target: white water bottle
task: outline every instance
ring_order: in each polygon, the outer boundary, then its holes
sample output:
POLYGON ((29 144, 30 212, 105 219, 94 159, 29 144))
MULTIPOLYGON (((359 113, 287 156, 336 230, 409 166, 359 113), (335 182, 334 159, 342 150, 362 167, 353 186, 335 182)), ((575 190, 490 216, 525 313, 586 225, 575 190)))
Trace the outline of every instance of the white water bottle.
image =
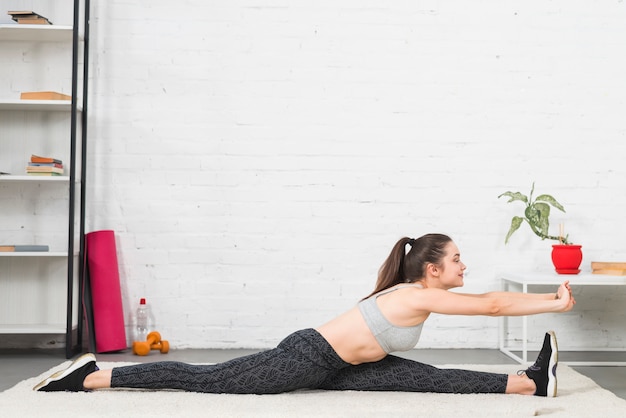
POLYGON ((141 298, 139 306, 136 311, 135 332, 135 341, 146 341, 148 334, 150 331, 149 326, 150 326, 149 322, 151 317, 150 310, 145 298, 141 298))

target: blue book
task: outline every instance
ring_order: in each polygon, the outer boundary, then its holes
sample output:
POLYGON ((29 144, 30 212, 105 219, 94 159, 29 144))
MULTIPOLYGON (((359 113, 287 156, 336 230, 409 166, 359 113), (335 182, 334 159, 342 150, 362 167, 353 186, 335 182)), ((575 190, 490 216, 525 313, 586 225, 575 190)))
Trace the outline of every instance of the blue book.
POLYGON ((48 252, 49 250, 49 246, 47 245, 15 245, 14 247, 14 251, 17 252, 48 252))

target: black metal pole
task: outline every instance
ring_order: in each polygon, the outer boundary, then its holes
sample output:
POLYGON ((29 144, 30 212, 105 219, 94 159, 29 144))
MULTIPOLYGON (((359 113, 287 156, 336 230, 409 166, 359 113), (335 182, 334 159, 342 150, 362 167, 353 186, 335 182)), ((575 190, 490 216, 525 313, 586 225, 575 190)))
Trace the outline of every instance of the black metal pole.
POLYGON ((72 336, 73 332, 74 274, 74 252, 75 230, 75 207, 76 155, 77 120, 78 98, 78 80, 79 28, 80 0, 74 0, 73 16, 72 57, 71 117, 70 130, 70 153, 69 176, 69 193, 68 234, 67 279, 66 324, 66 357, 69 358, 73 356, 74 352, 73 340, 72 336))
POLYGON ((83 319, 83 313, 85 285, 85 265, 86 261, 85 246, 85 225, 86 203, 87 134, 88 112, 88 96, 89 52, 90 16, 90 0, 85 0, 84 21, 84 44, 83 57, 84 61, 83 72, 83 94, 82 98, 83 102, 82 123, 81 158, 81 185, 80 217, 81 219, 80 226, 79 275, 78 314, 78 329, 77 334, 78 344, 78 348, 82 350, 83 332, 84 328, 83 319))

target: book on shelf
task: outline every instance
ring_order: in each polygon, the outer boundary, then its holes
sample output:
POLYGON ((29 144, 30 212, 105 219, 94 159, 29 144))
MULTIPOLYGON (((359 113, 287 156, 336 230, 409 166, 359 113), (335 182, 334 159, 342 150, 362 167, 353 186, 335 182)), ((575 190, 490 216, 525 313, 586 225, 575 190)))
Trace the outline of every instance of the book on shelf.
POLYGON ((51 25, 51 23, 48 19, 44 18, 18 18, 17 21, 18 24, 36 24, 47 25, 51 25))
POLYGON ((53 174, 62 175, 64 171, 62 167, 61 168, 52 166, 33 166, 29 165, 26 169, 26 173, 29 174, 53 174))
POLYGON ((51 157, 47 157, 35 155, 33 155, 35 154, 31 155, 30 161, 31 163, 48 164, 56 164, 63 165, 62 160, 51 157))
POLYGON ((32 11, 8 11, 7 14, 11 16, 13 20, 19 24, 47 24, 51 25, 53 23, 49 19, 39 14, 32 11))
POLYGON ((34 167, 52 167, 63 168, 63 165, 60 163, 35 163, 31 162, 27 165, 34 167))
POLYGON ((598 274, 620 276, 626 276, 626 262, 591 262, 592 274, 598 274))
POLYGON ((0 245, 0 252, 49 252, 49 245, 0 245))
POLYGON ((51 173, 53 172, 48 173, 44 172, 30 172, 26 174, 29 176, 62 176, 62 174, 56 173, 51 173))
POLYGON ((64 171, 62 160, 51 157, 44 157, 35 155, 31 155, 31 159, 26 168, 26 174, 33 176, 58 176, 63 175, 64 171))
POLYGON ((20 96, 20 100, 63 100, 67 101, 71 100, 71 96, 56 92, 52 91, 37 91, 33 92, 22 92, 20 96))

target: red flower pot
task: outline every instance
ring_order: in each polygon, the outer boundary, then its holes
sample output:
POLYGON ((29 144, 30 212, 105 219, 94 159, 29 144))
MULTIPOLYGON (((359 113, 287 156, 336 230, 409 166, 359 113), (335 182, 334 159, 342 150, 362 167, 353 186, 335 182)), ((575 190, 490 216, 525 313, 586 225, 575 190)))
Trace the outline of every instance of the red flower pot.
POLYGON ((562 274, 578 274, 580 271, 579 267, 582 260, 582 245, 574 245, 554 244, 551 257, 557 273, 562 274))

